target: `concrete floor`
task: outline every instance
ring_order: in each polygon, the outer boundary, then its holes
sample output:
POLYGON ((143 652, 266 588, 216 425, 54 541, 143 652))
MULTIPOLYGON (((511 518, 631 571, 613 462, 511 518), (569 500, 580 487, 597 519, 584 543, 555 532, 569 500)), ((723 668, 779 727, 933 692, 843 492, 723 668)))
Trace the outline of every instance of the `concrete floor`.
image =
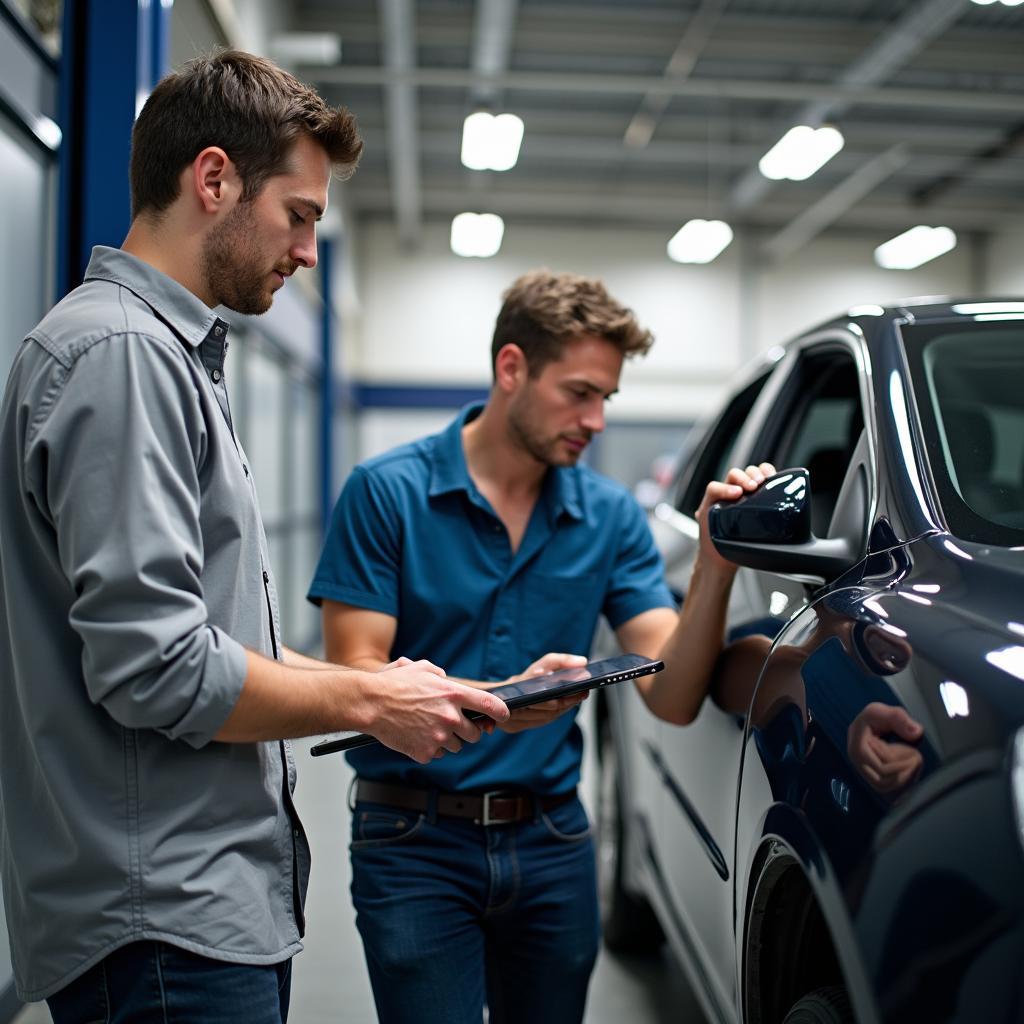
MULTIPOLYGON (((350 875, 347 848, 348 814, 345 801, 352 773, 341 754, 314 760, 306 754, 312 741, 299 741, 294 746, 301 773, 295 799, 310 838, 314 866, 307 903, 307 931, 304 951, 294 961, 290 1024, 375 1024, 376 1015, 348 893, 350 875)), ((651 958, 619 958, 602 950, 590 989, 585 1024, 681 1024, 704 1024, 705 1019, 689 988, 667 953, 651 958)), ((49 1024, 50 1018, 44 1004, 31 1004, 15 1018, 15 1024, 49 1024)), ((584 764, 583 799, 592 810, 596 775, 589 757, 584 764)), ((589 732, 587 717, 584 713, 584 732, 589 732)))

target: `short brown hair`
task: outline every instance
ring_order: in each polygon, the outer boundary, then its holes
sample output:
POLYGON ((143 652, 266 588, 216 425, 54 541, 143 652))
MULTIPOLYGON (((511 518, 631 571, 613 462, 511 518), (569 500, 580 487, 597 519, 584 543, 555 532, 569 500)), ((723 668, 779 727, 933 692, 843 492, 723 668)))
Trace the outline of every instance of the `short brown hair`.
POLYGON ((224 50, 194 59, 162 79, 144 105, 133 130, 130 173, 133 218, 144 212, 160 214, 178 198, 180 174, 206 146, 221 146, 235 166, 243 183, 242 201, 254 199, 269 177, 284 172, 293 143, 305 133, 324 149, 338 174, 345 178, 354 171, 363 146, 353 116, 345 107, 331 108, 314 89, 303 84, 270 61, 238 50, 224 50))
POLYGON ((560 359, 567 342, 589 335, 600 337, 613 344, 626 356, 646 353, 654 341, 651 332, 639 325, 632 311, 612 298, 601 281, 567 273, 556 273, 543 269, 530 272, 517 279, 503 295, 504 302, 497 319, 492 344, 492 372, 495 368, 498 353, 505 344, 514 343, 524 350, 530 377, 536 377, 547 363, 560 359))

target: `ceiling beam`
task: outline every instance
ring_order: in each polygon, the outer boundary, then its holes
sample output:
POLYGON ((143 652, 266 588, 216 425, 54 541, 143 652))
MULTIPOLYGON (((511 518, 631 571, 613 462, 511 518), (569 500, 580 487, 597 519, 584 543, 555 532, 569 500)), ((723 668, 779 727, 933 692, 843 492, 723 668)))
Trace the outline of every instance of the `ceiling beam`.
MULTIPOLYGON (((841 73, 836 85, 848 88, 873 88, 885 81, 961 16, 969 5, 969 0, 922 0, 912 7, 892 26, 882 31, 875 43, 841 73)), ((819 126, 828 119, 840 117, 854 101, 842 99, 833 95, 823 95, 808 103, 791 118, 786 126, 799 125, 819 126)), ((734 187, 730 200, 730 209, 741 213, 757 204, 774 186, 754 165, 745 173, 734 187)))
POLYGON ((400 240, 403 245, 412 248, 419 243, 422 221, 419 166, 418 113, 416 87, 412 78, 416 71, 414 0, 377 0, 385 68, 387 79, 381 82, 386 91, 389 169, 392 200, 400 240))
POLYGON ((510 61, 518 4, 518 0, 477 0, 474 22, 471 68, 482 79, 472 87, 472 99, 475 105, 493 105, 499 102, 499 91, 491 82, 496 76, 507 73, 510 61))
POLYGON ((781 260, 788 258, 848 212, 879 185, 910 161, 910 148, 899 143, 868 161, 814 203, 805 209, 761 246, 762 252, 772 259, 781 260))
POLYGON ((302 76, 321 85, 376 85, 405 84, 418 87, 464 89, 479 85, 516 90, 615 95, 661 93, 671 96, 761 101, 768 100, 794 101, 829 100, 838 103, 939 110, 1019 114, 1024 98, 1021 94, 971 90, 849 86, 767 80, 703 78, 678 82, 659 76, 550 72, 510 72, 485 78, 469 70, 432 68, 418 68, 396 71, 388 67, 303 65, 302 76))
MULTIPOLYGON (((691 17, 684 33, 665 69, 665 77, 684 82, 690 77, 723 11, 729 0, 702 0, 701 4, 691 17)), ((670 95, 663 93, 648 92, 642 99, 624 134, 624 143, 635 148, 644 148, 649 144, 660 120, 671 99, 670 95)))
MULTIPOLYGON (((503 216, 543 223, 556 223, 567 220, 633 224, 639 229, 658 229, 664 232, 666 241, 682 218, 705 215, 706 193, 702 187, 678 187, 655 194, 625 188, 613 193, 601 189, 555 188, 548 183, 538 183, 537 189, 498 189, 490 195, 488 209, 503 216)), ((877 199, 859 205, 846 216, 841 229, 890 232, 894 222, 915 223, 920 211, 916 205, 905 200, 885 201, 877 199)), ((1006 204, 995 202, 944 204, 939 212, 943 223, 958 230, 995 230, 1006 223, 1006 204)), ((457 184, 436 186, 428 183, 423 189, 426 217, 448 217, 465 209, 466 190, 457 184)), ((788 198, 749 218, 740 225, 774 232, 801 213, 806 203, 788 198)), ((390 214, 390 193, 384 186, 364 185, 352 190, 353 209, 359 214, 390 214)))

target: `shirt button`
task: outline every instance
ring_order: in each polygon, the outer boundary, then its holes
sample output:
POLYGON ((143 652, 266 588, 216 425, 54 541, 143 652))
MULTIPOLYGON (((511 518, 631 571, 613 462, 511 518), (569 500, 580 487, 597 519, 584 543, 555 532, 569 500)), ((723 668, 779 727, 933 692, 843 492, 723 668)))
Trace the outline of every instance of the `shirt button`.
POLYGON ((224 334, 224 328, 218 325, 214 328, 214 332, 215 336, 220 337, 224 334))
POLYGON ((218 369, 214 369, 211 373, 211 378, 214 383, 219 383, 222 378, 222 372, 218 369))
POLYGON ((494 633, 495 637, 500 638, 507 636, 509 631, 506 626, 500 626, 495 629, 494 633))

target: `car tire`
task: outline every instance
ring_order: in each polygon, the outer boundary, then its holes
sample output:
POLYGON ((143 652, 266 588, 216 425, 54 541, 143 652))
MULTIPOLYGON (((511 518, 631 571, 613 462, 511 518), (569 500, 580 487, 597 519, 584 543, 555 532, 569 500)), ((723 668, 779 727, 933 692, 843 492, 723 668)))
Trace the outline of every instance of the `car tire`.
POLYGON ((664 934, 647 900, 625 890, 623 860, 625 837, 623 806, 618 776, 618 759, 609 723, 605 718, 599 726, 599 775, 597 847, 598 863, 598 882, 604 944, 612 952, 630 954, 655 952, 664 941, 664 934))
POLYGON ((841 986, 831 986, 815 990, 803 996, 789 1011, 784 1019, 783 1024, 854 1024, 855 1020, 850 1002, 846 990, 841 986))

